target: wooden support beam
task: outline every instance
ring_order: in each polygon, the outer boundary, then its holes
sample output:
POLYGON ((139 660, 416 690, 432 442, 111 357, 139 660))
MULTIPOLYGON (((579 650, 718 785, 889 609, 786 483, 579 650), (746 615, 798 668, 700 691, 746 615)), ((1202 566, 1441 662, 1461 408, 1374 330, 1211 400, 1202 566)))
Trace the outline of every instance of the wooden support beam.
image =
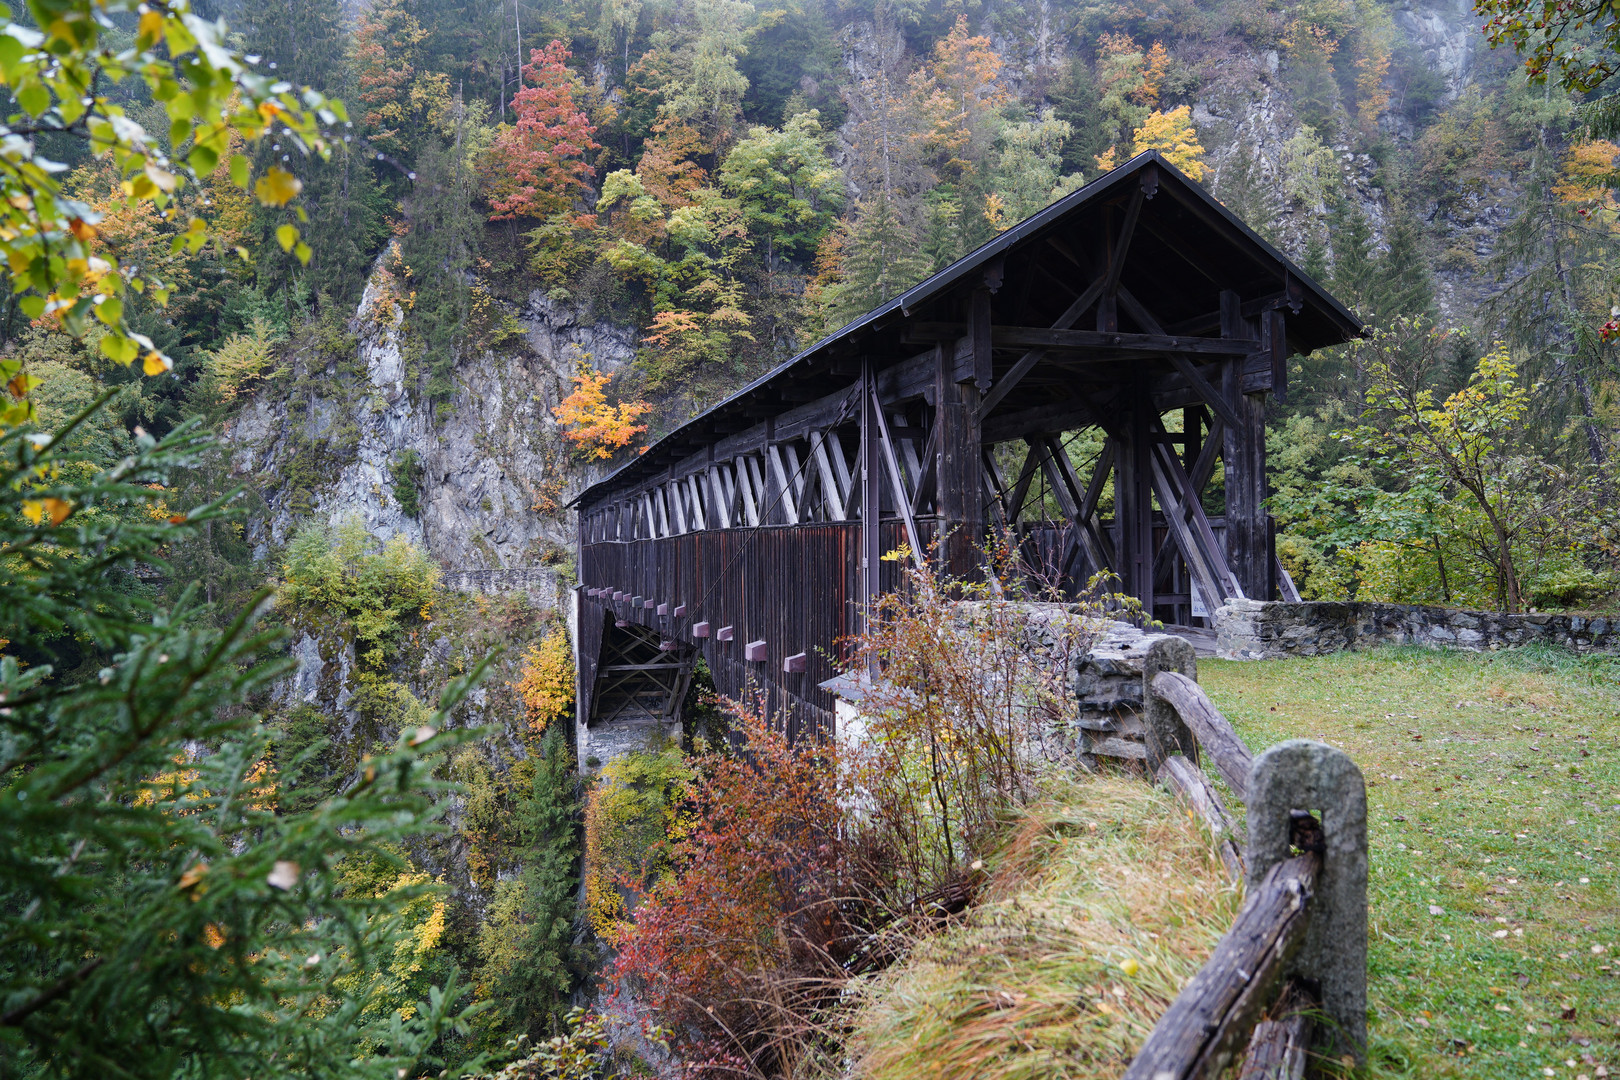
POLYGON ((993 377, 991 342, 992 326, 991 292, 987 287, 974 290, 970 297, 969 326, 968 336, 971 340, 972 358, 972 381, 981 394, 990 390, 993 377))
POLYGON ((879 445, 877 449, 887 469, 892 488, 894 500, 903 520, 909 545, 914 559, 920 562, 925 556, 921 546, 899 462, 883 411, 874 393, 871 402, 876 414, 876 428, 879 445))
POLYGON ((1151 400, 1140 390, 1132 395, 1127 413, 1116 435, 1117 445, 1115 465, 1115 564, 1111 567, 1122 580, 1122 590, 1141 601, 1144 611, 1152 613, 1154 605, 1151 480, 1152 473, 1150 416, 1151 400))
POLYGON ((821 489, 827 506, 829 520, 844 520, 846 516, 845 487, 840 481, 832 466, 828 451, 826 435, 820 431, 811 434, 811 452, 821 476, 821 489))
MULTIPOLYGON (((930 463, 935 474, 935 503, 939 521, 941 567, 950 579, 966 580, 973 576, 980 562, 978 550, 984 527, 983 487, 979 462, 982 439, 980 424, 980 392, 974 385, 958 384, 952 379, 942 349, 936 370, 935 435, 930 463)), ((916 494, 922 495, 921 483, 916 494)))
MULTIPOLYGON (((1219 338, 1111 331, 1083 330, 1018 326, 994 326, 989 334, 993 348, 1020 349, 1042 348, 1051 350, 1082 351, 1114 350, 1123 353, 1146 352, 1164 354, 1179 352, 1196 355, 1221 356, 1243 356, 1255 351, 1258 346, 1252 341, 1243 342, 1219 338)), ((919 340, 950 341, 960 339, 964 328, 961 323, 915 323, 907 331, 919 340)))
MULTIPOLYGON (((998 381, 980 403, 979 414, 986 417, 1006 396, 1045 356, 1044 349, 1035 349, 1026 353, 1002 379, 998 381)), ((1106 282, 1104 278, 1098 278, 1089 285, 1053 323, 1052 329, 1067 330, 1093 305, 1104 290, 1106 282)))
POLYGON ((1185 355, 1173 354, 1169 357, 1173 365, 1183 376, 1197 393, 1200 399, 1212 409, 1229 427, 1239 425, 1241 421, 1237 411, 1221 392, 1214 387, 1197 367, 1185 355))
MULTIPOLYGON (((880 589, 879 574, 881 551, 880 525, 881 499, 879 486, 881 479, 877 443, 877 421, 881 414, 870 358, 863 358, 862 389, 860 424, 859 472, 861 480, 861 554, 863 631, 870 633, 876 625, 878 600, 880 589)), ((869 675, 875 677, 877 672, 875 656, 871 662, 869 675)))
POLYGON ((1088 402, 1078 399, 1070 399, 1018 412, 988 418, 983 422, 982 435, 984 443, 991 444, 1014 441, 1034 436, 1100 426, 1097 412, 1088 402))

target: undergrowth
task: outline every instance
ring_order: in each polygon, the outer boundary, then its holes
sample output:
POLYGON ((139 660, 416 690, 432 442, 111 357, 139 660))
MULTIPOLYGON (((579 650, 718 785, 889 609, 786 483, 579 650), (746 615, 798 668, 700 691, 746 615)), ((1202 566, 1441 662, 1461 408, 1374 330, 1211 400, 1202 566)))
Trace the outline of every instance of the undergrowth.
POLYGON ((1075 778, 1051 775, 1041 784, 1041 795, 1015 815, 1006 845, 991 859, 983 899, 959 925, 918 943, 906 961, 861 985, 852 1043, 856 1074, 874 1080, 971 1077, 992 1080, 1074 1077, 1097 1080, 1122 1074, 1136 1048, 1230 924, 1241 901, 1241 889, 1228 881, 1210 837, 1172 797, 1133 777, 1075 778))

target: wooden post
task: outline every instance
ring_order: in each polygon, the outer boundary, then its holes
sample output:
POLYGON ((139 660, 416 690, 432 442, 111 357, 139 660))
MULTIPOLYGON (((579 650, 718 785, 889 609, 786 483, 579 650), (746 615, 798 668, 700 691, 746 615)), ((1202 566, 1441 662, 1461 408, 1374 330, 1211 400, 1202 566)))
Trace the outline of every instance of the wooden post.
MULTIPOLYGON (((1226 547, 1229 565, 1247 599, 1271 600, 1269 535, 1264 502, 1266 466, 1263 394, 1243 394, 1241 383, 1245 359, 1237 358, 1227 362, 1223 376, 1223 395, 1237 414, 1238 424, 1227 424, 1224 434, 1226 547)), ((1226 290, 1220 294, 1222 337, 1256 340, 1257 352, 1261 346, 1254 326, 1242 316, 1238 294, 1226 290)))
POLYGON ((1140 600, 1146 615, 1151 618, 1155 604, 1153 577, 1152 528, 1152 439, 1150 421, 1151 400, 1143 391, 1132 393, 1130 411, 1119 428, 1115 458, 1115 571, 1121 578, 1123 592, 1140 600))
POLYGON ((879 592, 881 487, 882 479, 875 402, 875 381, 869 357, 862 359, 860 429, 861 538, 860 543, 862 574, 863 614, 863 631, 869 633, 874 625, 876 603, 879 592))
POLYGON ((955 381, 951 360, 944 349, 937 349, 935 375, 936 485, 941 567, 948 577, 961 581, 971 578, 979 565, 978 547, 984 527, 984 498, 980 472, 981 440, 978 410, 979 391, 974 383, 955 381))

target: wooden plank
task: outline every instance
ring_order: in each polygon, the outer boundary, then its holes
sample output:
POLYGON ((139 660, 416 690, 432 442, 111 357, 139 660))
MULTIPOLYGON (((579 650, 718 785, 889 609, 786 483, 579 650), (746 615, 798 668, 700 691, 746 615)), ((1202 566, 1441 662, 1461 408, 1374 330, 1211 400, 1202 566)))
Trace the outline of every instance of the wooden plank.
MULTIPOLYGON (((1125 352, 1182 353, 1219 356, 1245 356, 1257 349, 1254 342, 1220 338, 1108 331, 1065 329, 1018 326, 995 326, 991 332, 992 345, 997 348, 1038 348, 1072 350, 1112 349, 1125 352)), ((955 340, 961 335, 963 325, 950 323, 917 323, 911 329, 911 333, 920 338, 946 341, 955 340)))
POLYGON ((794 496, 792 478, 787 472, 782 461, 780 444, 772 443, 766 450, 767 461, 775 483, 775 489, 778 493, 776 501, 782 508, 786 525, 799 524, 798 504, 794 496))
POLYGON ((1283 979, 1287 965, 1303 944, 1309 921, 1309 904, 1320 869, 1321 855, 1312 852, 1278 863, 1251 889, 1231 929, 1222 937, 1211 957, 1163 1015, 1125 1073, 1124 1080, 1215 1080, 1236 1057, 1283 979))
POLYGON ((1312 1025, 1310 1014, 1317 1004, 1297 980, 1289 980, 1267 1019, 1256 1025, 1235 1080, 1303 1080, 1307 1067, 1312 1025))
POLYGON ((1218 793, 1210 786, 1197 766, 1180 753, 1167 756, 1157 773, 1158 781, 1176 791, 1206 823, 1218 839, 1221 857, 1230 879, 1235 882, 1244 880, 1245 872, 1241 854, 1233 838, 1236 834, 1236 827, 1218 793))
POLYGON ((1165 671, 1156 675, 1151 686, 1159 696, 1170 703, 1198 740, 1200 750, 1210 758, 1221 776, 1240 800, 1247 802, 1247 786, 1253 758, 1249 749, 1236 734, 1230 723, 1221 715, 1196 681, 1178 673, 1165 671))

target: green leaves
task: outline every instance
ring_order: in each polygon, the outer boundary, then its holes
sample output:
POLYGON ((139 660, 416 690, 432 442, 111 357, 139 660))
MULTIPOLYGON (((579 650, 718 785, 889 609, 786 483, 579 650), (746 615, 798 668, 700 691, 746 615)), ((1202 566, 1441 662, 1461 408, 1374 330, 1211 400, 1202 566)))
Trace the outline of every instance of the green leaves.
MULTIPOLYGON (((126 199, 168 210, 184 189, 212 173, 229 150, 233 136, 252 143, 274 128, 284 140, 305 153, 328 154, 324 128, 347 116, 341 104, 314 92, 263 78, 220 38, 220 28, 182 8, 128 0, 52 0, 33 11, 41 32, 0 15, 0 79, 31 123, 85 132, 93 152, 112 161, 126 199), (138 77, 161 110, 161 130, 175 147, 190 147, 173 156, 110 96, 86 96, 85 87, 103 87, 138 77), (100 36, 109 14, 138 14, 132 46, 114 52, 100 36)), ((0 254, 10 271, 20 310, 31 319, 53 312, 59 314, 64 328, 76 336, 97 323, 111 332, 101 352, 120 363, 131 363, 142 344, 128 335, 121 296, 125 285, 142 290, 159 306, 167 301, 170 286, 159 280, 141 281, 88 226, 85 206, 63 196, 58 178, 64 167, 37 154, 31 143, 18 139, 0 149, 8 167, 0 172, 0 254)), ((291 207, 303 186, 291 172, 276 164, 254 183, 248 154, 234 154, 230 160, 231 179, 271 207, 291 207)), ((212 238, 209 223, 195 217, 172 243, 172 251, 199 252, 212 238)), ((284 247, 306 264, 313 253, 294 233, 284 247)), ((168 371, 173 363, 159 353, 142 366, 148 373, 168 371)))

